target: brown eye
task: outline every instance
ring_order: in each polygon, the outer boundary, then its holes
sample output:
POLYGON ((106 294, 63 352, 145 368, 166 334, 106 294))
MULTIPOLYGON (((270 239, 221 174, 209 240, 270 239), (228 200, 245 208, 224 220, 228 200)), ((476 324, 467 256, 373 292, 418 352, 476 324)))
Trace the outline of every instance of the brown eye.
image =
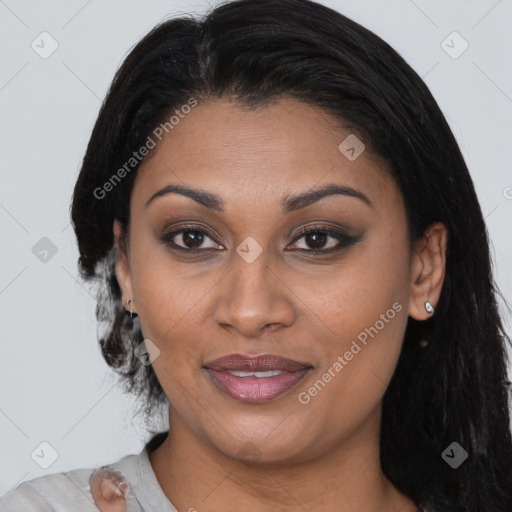
POLYGON ((303 231, 295 240, 291 249, 296 249, 307 252, 318 253, 327 253, 341 250, 357 242, 358 239, 341 232, 330 229, 322 228, 314 228, 303 231), (298 242, 304 238, 304 247, 298 247, 298 242))
POLYGON ((200 247, 203 242, 205 237, 204 233, 197 231, 187 230, 189 231, 183 231, 181 234, 184 245, 189 248, 196 248, 200 247))
POLYGON ((162 242, 171 246, 171 248, 193 253, 197 253, 218 247, 223 248, 221 245, 217 244, 214 241, 205 230, 194 227, 184 227, 166 234, 161 239, 162 242), (208 242, 209 239, 211 245, 202 245, 208 242))
POLYGON ((320 249, 325 248, 326 243, 329 238, 333 238, 326 234, 327 233, 316 231, 318 232, 310 232, 303 236, 306 243, 310 248, 315 249, 320 249))

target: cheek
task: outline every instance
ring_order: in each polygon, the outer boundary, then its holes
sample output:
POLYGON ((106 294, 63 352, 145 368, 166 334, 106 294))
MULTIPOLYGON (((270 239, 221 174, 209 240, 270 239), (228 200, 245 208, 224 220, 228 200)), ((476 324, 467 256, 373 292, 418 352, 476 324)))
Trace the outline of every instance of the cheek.
POLYGON ((151 340, 158 348, 159 354, 152 362, 152 366, 168 400, 177 409, 183 411, 190 409, 191 401, 201 401, 195 381, 201 370, 201 359, 202 351, 201 344, 205 337, 203 323, 197 320, 197 309, 201 299, 200 290, 190 286, 182 286, 170 277, 169 271, 151 270, 152 276, 148 270, 139 283, 138 296, 142 305, 139 317, 142 331, 145 339, 151 340))
POLYGON ((308 402, 307 407, 311 407, 311 416, 316 421, 330 423, 334 429, 342 428, 349 430, 356 427, 380 401, 392 376, 397 363, 407 322, 407 307, 410 274, 407 237, 394 234, 391 227, 387 232, 383 230, 359 245, 356 252, 333 273, 323 279, 308 281, 308 304, 311 311, 310 319, 317 327, 309 332, 316 342, 323 360, 313 384, 302 397, 301 403, 308 402))
POLYGON ((169 363, 178 360, 194 363, 195 358, 199 360, 199 345, 204 336, 204 329, 200 327, 205 324, 198 319, 201 301, 205 294, 205 286, 193 286, 189 283, 184 283, 168 271, 153 270, 144 273, 141 277, 137 290, 137 296, 140 304, 138 308, 141 327, 144 337, 152 340, 159 348, 164 359, 169 358, 169 363))
MULTIPOLYGON (((406 236, 397 236, 390 227, 387 231, 377 229, 358 245, 338 264, 332 266, 332 271, 316 270, 315 274, 303 276, 298 283, 300 293, 311 312, 310 316, 325 329, 327 337, 333 342, 344 342, 355 337, 366 328, 371 326, 398 301, 405 311, 407 297, 409 292, 410 268, 406 236)), ((391 310, 389 314, 395 317, 395 311, 391 310)))
POLYGON ((194 288, 181 270, 183 266, 174 262, 168 249, 161 243, 147 226, 134 222, 131 233, 131 248, 132 286, 144 335, 149 338, 154 337, 156 341, 166 339, 165 333, 172 334, 173 330, 180 327, 179 322, 192 307, 195 299, 193 292, 194 288))
POLYGON ((179 269, 184 266, 174 264, 169 254, 154 240, 137 240, 134 236, 132 259, 132 283, 141 327, 144 338, 152 341, 160 349, 160 354, 153 364, 156 369, 171 369, 173 375, 184 366, 181 362, 186 361, 192 363, 199 357, 198 348, 201 334, 197 319, 198 309, 205 294, 206 286, 199 286, 179 269))
POLYGON ((394 372, 399 355, 407 318, 405 307, 397 301, 381 308, 370 302, 363 312, 358 312, 357 318, 347 307, 346 315, 351 321, 344 321, 342 317, 334 326, 338 335, 335 343, 317 336, 324 361, 307 387, 296 396, 302 414, 308 416, 310 423, 309 427, 313 432, 323 432, 320 442, 327 447, 333 443, 342 431, 347 436, 356 432, 365 421, 379 405, 394 372))

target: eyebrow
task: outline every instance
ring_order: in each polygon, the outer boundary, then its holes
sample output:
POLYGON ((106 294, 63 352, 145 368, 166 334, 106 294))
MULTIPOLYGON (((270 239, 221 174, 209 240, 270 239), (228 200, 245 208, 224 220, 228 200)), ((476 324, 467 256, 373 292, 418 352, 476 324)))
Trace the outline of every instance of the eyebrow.
MULTIPOLYGON (((288 194, 283 200, 281 206, 283 213, 289 213, 306 207, 320 200, 325 197, 333 195, 340 195, 348 197, 356 198, 373 208, 371 201, 361 192, 352 188, 335 184, 329 184, 319 188, 296 194, 288 194)), ((172 193, 181 195, 192 199, 203 206, 213 211, 224 212, 224 201, 217 195, 200 189, 174 184, 169 184, 152 195, 145 203, 145 207, 158 198, 172 193)))

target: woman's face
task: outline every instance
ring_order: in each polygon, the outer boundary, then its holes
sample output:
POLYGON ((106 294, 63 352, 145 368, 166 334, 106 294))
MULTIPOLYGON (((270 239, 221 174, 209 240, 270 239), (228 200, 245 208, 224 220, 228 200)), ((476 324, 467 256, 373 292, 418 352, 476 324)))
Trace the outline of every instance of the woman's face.
POLYGON ((127 257, 120 257, 115 267, 125 300, 131 296, 145 337, 161 351, 152 364, 171 405, 171 422, 179 420, 197 439, 231 457, 251 456, 262 461, 303 461, 329 452, 337 444, 354 436, 363 437, 378 424, 381 400, 397 363, 408 315, 411 311, 420 265, 410 250, 404 204, 398 188, 385 171, 364 149, 350 132, 342 131, 335 120, 320 110, 289 98, 269 107, 250 112, 225 101, 200 104, 180 120, 156 148, 138 172, 131 199, 130 242, 127 257), (297 361, 307 370, 259 378, 207 370, 207 362, 232 354, 251 356, 271 354, 297 361), (204 202, 176 193, 155 194, 170 185, 184 187, 212 195, 204 202), (329 185, 340 193, 311 195, 329 185), (225 392, 212 374, 227 385, 225 392), (188 231, 171 234, 187 227, 188 231))

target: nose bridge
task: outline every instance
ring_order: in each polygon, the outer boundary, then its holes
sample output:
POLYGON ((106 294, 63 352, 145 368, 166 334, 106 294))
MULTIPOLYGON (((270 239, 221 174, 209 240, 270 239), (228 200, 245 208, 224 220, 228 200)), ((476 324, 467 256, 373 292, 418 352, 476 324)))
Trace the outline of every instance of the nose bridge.
POLYGON ((233 259, 233 267, 230 286, 230 301, 233 307, 237 310, 239 314, 251 316, 251 310, 255 313, 263 311, 268 303, 273 297, 273 293, 272 286, 269 279, 269 274, 272 274, 269 264, 268 252, 262 251, 254 260, 246 259, 237 252, 236 256, 233 259))
POLYGON ((233 254, 231 263, 233 266, 232 275, 232 279, 236 281, 237 292, 244 296, 248 291, 249 295, 260 292, 265 286, 268 280, 268 274, 272 272, 269 267, 271 255, 267 247, 262 246, 258 241, 263 242, 261 237, 246 236, 235 248, 233 254))
POLYGON ((230 325, 247 336, 255 336, 261 329, 270 324, 280 324, 289 325, 293 318, 293 309, 287 297, 283 295, 283 288, 271 267, 271 255, 266 251, 262 251, 254 258, 246 256, 256 249, 249 240, 247 247, 242 242, 234 255, 231 263, 232 268, 226 277, 226 288, 216 312, 216 320, 219 324, 230 325), (240 254, 240 249, 247 251, 240 254))

